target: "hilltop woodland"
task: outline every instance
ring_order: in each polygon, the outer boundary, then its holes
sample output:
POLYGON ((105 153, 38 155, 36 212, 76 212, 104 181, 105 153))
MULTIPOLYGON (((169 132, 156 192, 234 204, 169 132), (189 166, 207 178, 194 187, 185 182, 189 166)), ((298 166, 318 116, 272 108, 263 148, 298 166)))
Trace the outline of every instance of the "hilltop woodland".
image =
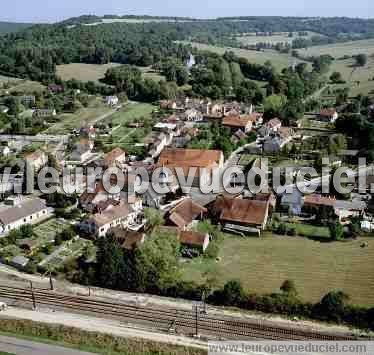
MULTIPOLYGON (((230 52, 223 56, 205 52, 197 52, 196 59, 197 63, 189 75, 184 65, 192 49, 174 41, 183 38, 184 32, 174 25, 157 23, 141 24, 116 23, 97 26, 78 26, 71 28, 61 25, 38 25, 24 31, 10 34, 0 38, 0 72, 19 77, 23 77, 48 83, 61 83, 60 79, 56 77, 56 65, 76 62, 101 64, 114 62, 125 65, 109 69, 103 81, 111 86, 110 90, 101 84, 90 83, 84 85, 90 93, 95 91, 109 93, 110 91, 125 92, 129 98, 144 101, 153 101, 163 98, 174 98, 185 84, 191 84, 186 93, 196 96, 210 97, 214 99, 228 97, 257 104, 264 103, 269 114, 277 114, 290 120, 301 118, 304 110, 303 100, 323 85, 324 76, 327 72, 331 61, 327 55, 313 60, 313 70, 308 70, 307 64, 300 64, 294 69, 286 69, 280 74, 269 62, 264 65, 252 64, 245 59, 239 58, 230 52), (139 67, 155 67, 165 76, 167 81, 156 82, 150 79, 143 79, 139 67), (266 83, 266 93, 259 87, 258 81, 266 83)), ((66 85, 70 88, 80 88, 83 84, 71 79, 66 85)))

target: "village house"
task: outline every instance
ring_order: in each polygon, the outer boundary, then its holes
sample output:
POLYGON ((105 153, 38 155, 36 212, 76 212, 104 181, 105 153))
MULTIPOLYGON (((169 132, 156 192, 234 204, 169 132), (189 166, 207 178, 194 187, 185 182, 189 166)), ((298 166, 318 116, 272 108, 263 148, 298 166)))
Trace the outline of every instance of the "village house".
POLYGON ((239 129, 245 133, 249 133, 252 129, 253 122, 252 121, 249 116, 233 116, 229 115, 231 116, 225 116, 222 121, 222 125, 230 129, 234 132, 235 132, 239 129))
POLYGON ((261 231, 265 229, 268 220, 270 203, 269 200, 253 200, 237 198, 230 198, 219 196, 215 202, 213 208, 213 212, 223 226, 225 230, 244 235, 250 233, 254 233, 260 236, 261 231))
POLYGON ((173 100, 160 100, 160 102, 159 104, 161 109, 168 110, 178 110, 178 109, 182 110, 184 108, 184 104, 183 106, 179 106, 177 101, 173 100))
POLYGON ((253 112, 242 115, 242 118, 250 120, 252 123, 252 125, 257 127, 262 125, 263 123, 263 114, 261 113, 256 112, 253 112))
POLYGON ((215 118, 219 118, 223 116, 224 114, 224 109, 223 104, 219 103, 211 103, 207 105, 207 111, 206 115, 209 117, 215 118))
POLYGON ((33 224, 41 221, 50 216, 51 211, 46 205, 45 201, 39 198, 31 198, 33 199, 15 200, 15 205, 10 207, 5 205, 0 211, 0 234, 3 234, 27 224, 33 224))
POLYGON ((104 155, 102 159, 104 168, 112 168, 125 169, 126 165, 126 161, 127 155, 126 157, 126 152, 121 149, 121 148, 117 147, 112 150, 104 155))
POLYGON ((185 256, 197 256, 200 254, 205 252, 209 245, 210 241, 210 237, 208 233, 202 233, 190 230, 181 230, 180 228, 173 226, 160 226, 159 231, 166 234, 175 236, 181 244, 182 254, 185 256))
POLYGON ((199 186, 208 182, 212 172, 215 169, 219 169, 223 168, 224 158, 222 151, 212 150, 186 149, 178 148, 170 149, 164 149, 161 154, 158 162, 158 166, 168 168, 172 174, 177 175, 175 170, 180 168, 180 172, 185 176, 186 182, 189 172, 193 173, 193 169, 197 170, 193 176, 192 186, 199 186))
POLYGON ((202 113, 196 109, 194 108, 192 108, 185 111, 184 118, 186 121, 193 122, 199 122, 203 121, 204 118, 202 113))
POLYGON ((201 253, 204 253, 209 245, 210 241, 210 237, 208 233, 201 233, 193 231, 181 231, 179 235, 179 240, 180 242, 182 247, 194 250, 196 250, 201 253))
POLYGON ((105 209, 110 205, 118 205, 120 200, 121 196, 120 192, 114 194, 110 194, 104 187, 102 182, 97 182, 95 185, 95 189, 93 192, 85 191, 79 198, 79 203, 80 207, 87 211, 92 213, 95 212, 95 213, 105 209))
POLYGON ((54 94, 58 93, 62 93, 64 91, 64 87, 61 85, 52 84, 48 85, 48 90, 49 92, 54 94))
POLYGON ((224 103, 223 106, 223 114, 224 116, 233 115, 240 115, 242 111, 242 106, 240 103, 236 102, 230 102, 228 103, 224 103))
POLYGON ((112 233, 113 235, 120 244, 123 249, 128 250, 133 250, 140 246, 145 242, 146 238, 146 234, 142 232, 130 231, 132 230, 125 229, 120 226, 118 226, 111 229, 110 229, 109 233, 112 233))
POLYGON ((20 99, 21 103, 25 106, 30 107, 34 105, 36 101, 36 99, 35 95, 24 95, 20 97, 20 99))
POLYGON ((119 226, 123 228, 127 228, 132 224, 136 223, 138 217, 142 209, 142 205, 141 200, 138 199, 135 204, 129 204, 122 202, 118 205, 109 205, 106 209, 96 213, 92 215, 86 220, 79 224, 78 228, 82 232, 89 235, 93 236, 102 237, 106 235, 110 229, 119 226))
POLYGON ((119 102, 119 98, 116 96, 107 96, 105 99, 106 104, 109 106, 117 106, 119 102))
POLYGON ((276 153, 280 151, 286 144, 290 143, 293 137, 294 133, 293 129, 288 127, 280 127, 277 131, 276 133, 273 133, 265 137, 263 141, 263 152, 268 153, 276 153))
POLYGON ((17 255, 10 260, 10 265, 17 269, 21 271, 24 271, 26 268, 30 260, 27 258, 21 255, 17 255))
POLYGON ((269 133, 274 133, 278 131, 281 127, 282 125, 281 121, 277 118, 274 118, 272 119, 266 123, 265 122, 265 127, 271 132, 269 133))
POLYGON ((46 117, 56 116, 57 114, 56 110, 54 109, 35 109, 33 112, 33 117, 37 118, 46 117))
POLYGON ((203 217, 207 212, 206 208, 196 203, 190 198, 186 198, 176 206, 167 213, 165 221, 167 225, 176 227, 182 230, 188 230, 195 221, 203 219, 203 217))
POLYGON ((231 138, 231 141, 233 144, 237 144, 241 141, 245 140, 247 137, 247 136, 243 131, 239 129, 233 134, 231 138))
POLYGON ((324 196, 316 194, 312 194, 304 197, 304 210, 310 213, 315 213, 318 209, 323 208, 327 208, 338 217, 339 221, 343 223, 349 222, 349 218, 363 216, 366 208, 366 203, 362 201, 352 201, 338 200, 334 197, 324 196))
POLYGON ((329 109, 325 109, 321 110, 317 117, 317 121, 318 120, 325 122, 333 123, 337 120, 339 116, 336 110, 337 109, 331 108, 327 108, 329 109))
POLYGON ((176 136, 180 135, 180 124, 178 124, 175 122, 159 122, 154 126, 152 130, 156 132, 162 132, 168 134, 173 134, 171 135, 176 136))
POLYGON ((9 108, 8 107, 4 105, 0 105, 0 113, 7 114, 9 112, 9 108))
POLYGON ((94 145, 93 142, 87 139, 81 139, 75 146, 73 151, 70 155, 70 160, 74 162, 77 162, 82 163, 88 160, 91 156, 94 145))
POLYGON ((144 138, 144 143, 147 148, 148 152, 148 155, 153 159, 157 158, 165 148, 166 147, 171 145, 172 143, 173 138, 173 134, 169 133, 159 132, 151 132, 148 136, 144 138))
POLYGON ((40 150, 36 150, 35 152, 28 153, 24 155, 24 157, 26 164, 33 168, 35 172, 37 172, 42 168, 47 165, 48 161, 48 157, 46 153, 40 150))

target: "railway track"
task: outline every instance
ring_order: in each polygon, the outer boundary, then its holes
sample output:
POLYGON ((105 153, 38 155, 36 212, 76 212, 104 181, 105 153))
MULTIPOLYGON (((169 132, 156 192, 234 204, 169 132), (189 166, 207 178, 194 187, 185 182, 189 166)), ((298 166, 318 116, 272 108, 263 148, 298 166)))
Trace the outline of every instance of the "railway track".
POLYGON ((145 326, 160 331, 174 331, 181 334, 198 334, 208 337, 230 339, 258 339, 281 340, 355 340, 354 336, 317 332, 306 329, 277 326, 260 321, 248 321, 231 317, 218 317, 185 310, 166 308, 162 309, 148 306, 138 306, 120 303, 98 300, 87 297, 68 295, 40 289, 29 289, 14 287, 0 286, 0 298, 23 302, 56 309, 63 309, 86 314, 118 319, 132 324, 145 326))

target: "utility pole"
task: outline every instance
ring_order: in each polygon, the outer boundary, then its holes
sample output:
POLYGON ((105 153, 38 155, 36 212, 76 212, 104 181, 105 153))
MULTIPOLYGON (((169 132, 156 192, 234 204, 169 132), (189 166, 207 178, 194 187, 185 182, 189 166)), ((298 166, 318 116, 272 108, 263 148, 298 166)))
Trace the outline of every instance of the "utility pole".
POLYGON ((54 289, 53 281, 52 277, 51 270, 49 270, 49 275, 50 289, 52 292, 54 289))
POLYGON ((36 304, 35 295, 33 289, 33 284, 31 280, 30 283, 31 293, 33 305, 33 310, 36 310, 36 304))
POLYGON ((199 307, 197 306, 195 306, 195 325, 196 327, 195 332, 195 336, 198 337, 198 319, 199 307))

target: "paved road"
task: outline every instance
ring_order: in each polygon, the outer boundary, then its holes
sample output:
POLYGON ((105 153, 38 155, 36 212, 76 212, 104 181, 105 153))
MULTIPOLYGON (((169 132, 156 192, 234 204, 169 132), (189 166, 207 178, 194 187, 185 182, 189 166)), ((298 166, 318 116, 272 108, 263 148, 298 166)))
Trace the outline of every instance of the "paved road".
POLYGON ((10 337, 0 336, 0 351, 6 352, 11 354, 20 355, 92 355, 92 353, 78 351, 56 346, 39 343, 33 341, 23 340, 15 338, 10 337))

